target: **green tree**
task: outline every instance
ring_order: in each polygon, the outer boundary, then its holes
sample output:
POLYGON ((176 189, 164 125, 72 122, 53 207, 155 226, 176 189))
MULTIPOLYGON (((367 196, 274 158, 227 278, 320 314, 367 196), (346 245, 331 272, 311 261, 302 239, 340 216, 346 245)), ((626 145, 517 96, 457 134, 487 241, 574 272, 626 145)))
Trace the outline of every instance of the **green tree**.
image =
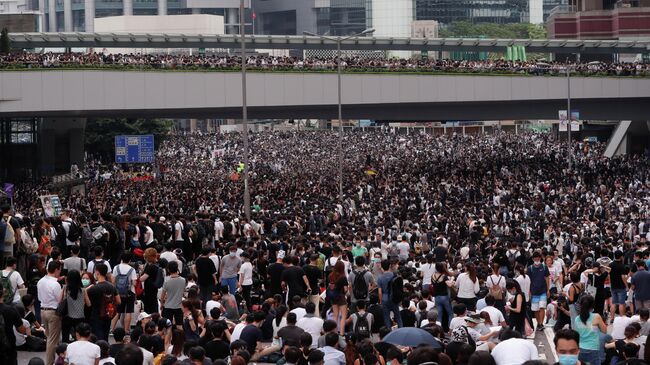
POLYGON ((541 25, 536 25, 525 23, 500 24, 496 23, 472 23, 465 21, 460 21, 449 24, 446 28, 441 29, 440 33, 441 37, 462 38, 477 38, 481 37, 486 38, 517 39, 543 39, 547 37, 546 29, 541 25))
POLYGON ((157 148, 166 137, 173 124, 171 120, 143 119, 132 120, 126 119, 97 119, 88 121, 85 130, 85 147, 87 152, 95 155, 106 161, 110 161, 113 159, 115 150, 115 136, 122 135, 130 135, 153 134, 155 137, 155 147, 157 148))
POLYGON ((0 32, 0 54, 4 54, 9 53, 11 48, 9 36, 7 28, 3 28, 0 32))

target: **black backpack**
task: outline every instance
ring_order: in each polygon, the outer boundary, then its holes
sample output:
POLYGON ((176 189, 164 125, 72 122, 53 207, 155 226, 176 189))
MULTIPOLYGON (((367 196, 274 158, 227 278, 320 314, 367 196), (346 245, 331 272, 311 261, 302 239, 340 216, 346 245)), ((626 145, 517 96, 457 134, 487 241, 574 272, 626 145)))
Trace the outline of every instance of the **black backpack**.
POLYGON ((368 286, 365 280, 365 274, 369 271, 363 270, 359 272, 355 272, 355 278, 353 284, 353 292, 355 299, 359 300, 363 300, 367 299, 368 295, 368 286))
POLYGON ((403 280, 399 275, 394 275, 394 277, 390 280, 389 285, 390 297, 391 301, 395 304, 400 304, 403 298, 404 294, 403 280))
POLYGON ((164 279, 165 275, 164 271, 161 267, 156 265, 157 269, 157 272, 156 277, 153 283, 154 286, 158 289, 162 288, 162 287, 164 283, 164 279))
POLYGON ((82 233, 81 229, 77 223, 71 220, 66 222, 70 223, 69 229, 66 237, 69 241, 74 242, 78 241, 81 237, 82 233))
POLYGON ((370 338, 370 326, 367 319, 368 313, 365 313, 361 314, 357 313, 357 320, 355 326, 354 331, 356 334, 358 339, 363 339, 370 338))

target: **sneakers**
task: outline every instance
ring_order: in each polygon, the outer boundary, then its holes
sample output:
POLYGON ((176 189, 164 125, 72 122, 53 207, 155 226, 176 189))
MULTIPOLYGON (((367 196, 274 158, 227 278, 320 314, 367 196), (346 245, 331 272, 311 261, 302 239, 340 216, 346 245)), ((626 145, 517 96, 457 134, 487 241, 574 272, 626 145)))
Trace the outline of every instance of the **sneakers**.
POLYGON ((544 331, 544 325, 538 325, 537 327, 537 331, 542 332, 544 331))

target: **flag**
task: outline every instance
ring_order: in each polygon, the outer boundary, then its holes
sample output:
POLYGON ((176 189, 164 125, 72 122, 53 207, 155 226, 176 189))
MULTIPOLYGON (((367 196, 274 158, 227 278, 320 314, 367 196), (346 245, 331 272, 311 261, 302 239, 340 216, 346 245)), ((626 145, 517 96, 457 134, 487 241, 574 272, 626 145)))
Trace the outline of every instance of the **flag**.
POLYGON ((12 199, 14 194, 14 184, 8 183, 4 183, 3 190, 5 194, 6 194, 8 198, 12 199))

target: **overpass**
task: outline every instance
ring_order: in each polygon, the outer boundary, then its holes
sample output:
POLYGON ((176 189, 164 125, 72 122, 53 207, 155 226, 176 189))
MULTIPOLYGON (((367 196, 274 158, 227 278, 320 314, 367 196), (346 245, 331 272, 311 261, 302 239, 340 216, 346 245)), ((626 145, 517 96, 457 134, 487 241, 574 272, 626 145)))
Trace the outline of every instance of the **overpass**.
MULTIPOLYGON (((102 117, 241 118, 241 75, 236 72, 75 70, 0 71, 0 117, 102 117)), ((557 119, 558 110, 566 109, 567 79, 562 77, 522 76, 401 74, 397 73, 367 74, 343 74, 342 83, 343 116, 347 119, 414 120, 490 120, 513 119, 557 119)), ((298 118, 336 119, 337 76, 333 73, 299 72, 251 72, 247 76, 249 119, 298 118)), ((649 120, 650 78, 571 77, 572 109, 580 109, 581 119, 636 120, 649 120)))
MULTIPOLYGON (((558 39, 495 39, 473 38, 425 38, 403 37, 364 37, 348 38, 341 43, 341 50, 390 51, 430 51, 505 52, 509 46, 523 46, 529 52, 573 54, 641 54, 650 52, 650 40, 580 40, 558 39)), ((10 38, 13 49, 50 48, 146 48, 153 49, 176 48, 204 48, 229 49, 241 47, 241 39, 240 35, 191 34, 85 33, 79 32, 66 33, 11 33, 10 38)), ((247 50, 265 49, 321 49, 336 50, 337 46, 334 40, 311 36, 257 35, 247 35, 245 39, 247 50)))

